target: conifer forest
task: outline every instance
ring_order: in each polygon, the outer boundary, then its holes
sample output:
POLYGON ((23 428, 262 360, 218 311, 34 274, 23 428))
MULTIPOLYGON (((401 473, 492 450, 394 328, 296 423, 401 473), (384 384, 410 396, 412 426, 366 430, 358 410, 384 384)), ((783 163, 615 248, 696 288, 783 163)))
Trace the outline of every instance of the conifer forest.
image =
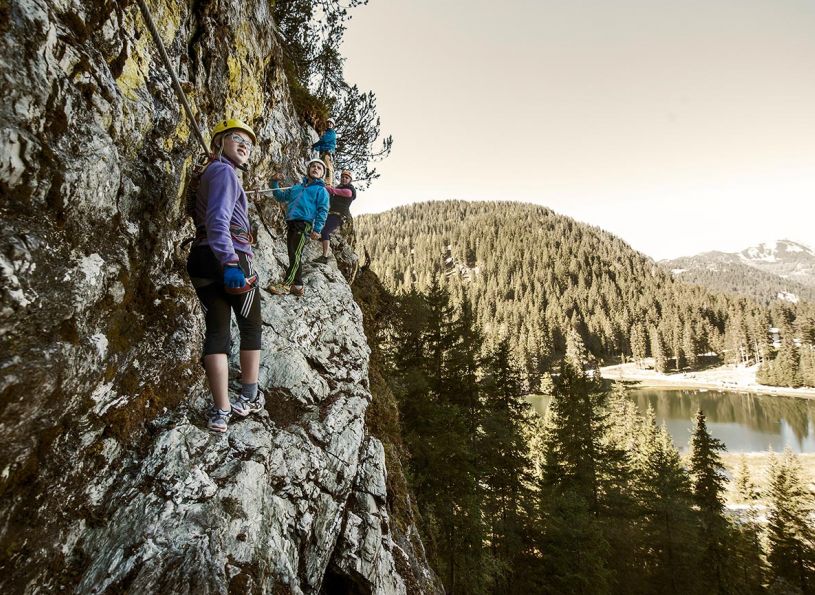
POLYGON ((761 488, 744 465, 734 477, 723 467, 724 444, 710 434, 704 410, 695 412, 689 447, 682 453, 650 409, 643 414, 626 395, 626 385, 603 380, 598 368, 602 362, 654 358, 654 366, 664 371, 693 369, 723 362, 760 363, 762 382, 791 386, 812 385, 815 314, 811 303, 763 302, 675 281, 669 273, 610 234, 530 204, 450 202, 415 204, 355 220, 358 245, 371 259, 354 291, 366 314, 372 357, 373 427, 403 470, 407 485, 392 487, 396 522, 401 507, 418 516, 431 563, 449 593, 815 593, 815 532, 811 517, 815 501, 797 457, 789 451, 772 455, 768 476, 761 488), (526 396, 534 392, 551 397, 545 417, 533 411, 526 396), (737 514, 724 505, 727 487, 737 493, 741 508, 737 514), (369 288, 378 285, 378 299, 371 301, 369 288))
POLYGON ((359 243, 369 252, 372 267, 388 290, 396 293, 428 291, 435 283, 447 289, 455 306, 468 301, 476 323, 490 346, 505 338, 532 391, 541 374, 565 354, 569 332, 580 336, 590 356, 601 363, 654 358, 657 371, 690 370, 716 363, 764 363, 758 380, 780 386, 815 386, 815 303, 807 300, 796 304, 778 300, 768 303, 749 297, 713 291, 673 279, 670 273, 611 234, 534 205, 508 202, 441 201, 404 206, 381 214, 359 217, 355 224, 359 243), (768 330, 778 329, 775 339, 768 330))

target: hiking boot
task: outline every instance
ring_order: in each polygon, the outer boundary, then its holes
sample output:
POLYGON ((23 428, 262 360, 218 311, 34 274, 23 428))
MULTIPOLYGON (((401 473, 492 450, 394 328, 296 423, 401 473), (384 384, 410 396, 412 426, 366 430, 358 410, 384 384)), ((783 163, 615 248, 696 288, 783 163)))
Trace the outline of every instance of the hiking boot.
POLYGON ((328 264, 329 260, 327 256, 321 256, 319 257, 314 259, 314 262, 321 264, 328 264))
POLYGON ((304 287, 301 285, 292 285, 289 291, 291 295, 298 296, 303 296, 304 294, 304 287))
POLYGON ((231 402, 232 410, 234 413, 242 417, 245 417, 252 413, 257 413, 264 410, 265 406, 265 398, 262 392, 259 390, 254 400, 247 399, 244 395, 240 395, 237 400, 231 402))
POLYGON ((267 289, 271 293, 275 295, 286 295, 290 293, 290 286, 281 283, 279 284, 270 284, 267 289))
POLYGON ((221 410, 214 406, 212 406, 208 412, 208 419, 207 428, 214 432, 222 433, 227 431, 228 424, 232 411, 231 410, 221 410))

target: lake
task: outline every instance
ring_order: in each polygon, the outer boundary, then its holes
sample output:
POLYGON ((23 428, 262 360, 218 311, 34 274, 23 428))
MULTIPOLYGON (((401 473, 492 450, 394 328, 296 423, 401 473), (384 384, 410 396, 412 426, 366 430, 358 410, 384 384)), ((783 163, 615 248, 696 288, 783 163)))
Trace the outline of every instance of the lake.
MULTIPOLYGON (((641 412, 645 412, 649 405, 654 409, 658 424, 665 423, 677 447, 684 451, 687 446, 696 411, 701 408, 707 417, 708 429, 713 436, 723 441, 729 453, 766 451, 771 449, 781 453, 786 447, 797 453, 815 453, 815 401, 770 395, 762 395, 717 391, 704 391, 696 389, 648 389, 630 390, 629 398, 636 403, 641 412)), ((540 414, 544 413, 548 404, 548 397, 536 395, 530 398, 533 405, 540 414)))

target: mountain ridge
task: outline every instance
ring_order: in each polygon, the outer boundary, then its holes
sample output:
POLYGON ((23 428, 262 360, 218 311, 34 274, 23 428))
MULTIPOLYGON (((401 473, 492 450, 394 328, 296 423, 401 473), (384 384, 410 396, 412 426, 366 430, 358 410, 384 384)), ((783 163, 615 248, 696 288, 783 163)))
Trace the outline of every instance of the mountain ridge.
POLYGON ((804 244, 787 240, 779 240, 775 242, 758 244, 737 252, 709 251, 690 256, 660 260, 659 264, 672 272, 675 277, 719 291, 744 295, 767 302, 777 299, 795 302, 800 299, 815 301, 815 252, 804 244))

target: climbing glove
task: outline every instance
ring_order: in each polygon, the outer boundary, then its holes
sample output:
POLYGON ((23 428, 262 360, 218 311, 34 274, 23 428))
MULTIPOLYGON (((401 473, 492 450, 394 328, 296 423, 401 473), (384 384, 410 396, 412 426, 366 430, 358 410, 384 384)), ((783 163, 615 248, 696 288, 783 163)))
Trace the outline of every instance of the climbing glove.
POLYGON ((228 265, 224 267, 224 285, 228 288, 240 288, 246 286, 246 279, 243 272, 240 267, 228 265))

